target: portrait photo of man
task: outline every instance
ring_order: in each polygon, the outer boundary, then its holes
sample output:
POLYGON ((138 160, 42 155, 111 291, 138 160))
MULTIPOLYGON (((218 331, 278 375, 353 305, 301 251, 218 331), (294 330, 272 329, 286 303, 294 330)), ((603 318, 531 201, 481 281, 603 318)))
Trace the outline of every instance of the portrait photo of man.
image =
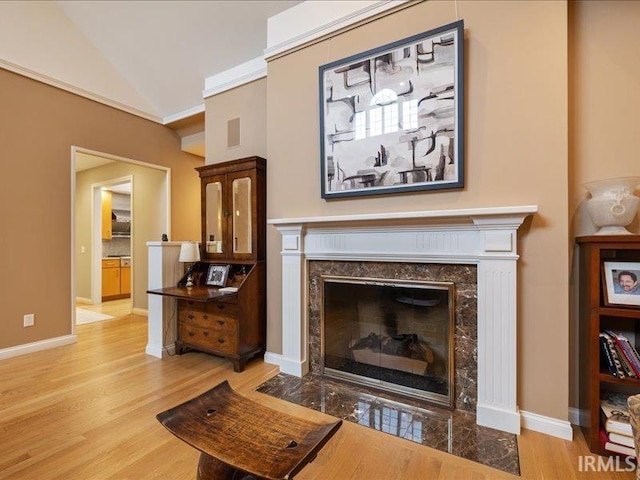
POLYGON ((614 292, 618 294, 633 295, 640 295, 640 287, 638 280, 639 272, 636 271, 624 270, 619 271, 614 269, 613 273, 616 278, 616 282, 614 286, 614 292))

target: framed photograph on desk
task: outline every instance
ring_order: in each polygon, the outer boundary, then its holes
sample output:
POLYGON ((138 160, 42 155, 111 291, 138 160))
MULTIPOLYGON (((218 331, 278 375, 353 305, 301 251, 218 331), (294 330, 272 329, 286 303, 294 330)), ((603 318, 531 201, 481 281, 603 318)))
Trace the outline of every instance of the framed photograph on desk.
POLYGON ((206 281, 206 285, 212 286, 216 286, 225 287, 230 267, 229 265, 210 265, 207 274, 206 281))
POLYGON ((640 262, 604 262, 603 268, 604 272, 604 294, 605 305, 610 306, 623 306, 640 307, 640 262))

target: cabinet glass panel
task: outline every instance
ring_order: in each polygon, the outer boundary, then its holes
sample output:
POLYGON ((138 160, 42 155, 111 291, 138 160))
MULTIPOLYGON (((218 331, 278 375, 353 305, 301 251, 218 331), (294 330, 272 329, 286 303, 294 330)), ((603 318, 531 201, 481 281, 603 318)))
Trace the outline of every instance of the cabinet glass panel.
POLYGON ((221 182, 213 182, 206 185, 206 251, 210 253, 222 253, 222 186, 221 182))
POLYGON ((233 253, 251 253, 252 249, 251 240, 252 236, 251 225, 251 179, 247 177, 234 179, 232 183, 233 201, 233 253))

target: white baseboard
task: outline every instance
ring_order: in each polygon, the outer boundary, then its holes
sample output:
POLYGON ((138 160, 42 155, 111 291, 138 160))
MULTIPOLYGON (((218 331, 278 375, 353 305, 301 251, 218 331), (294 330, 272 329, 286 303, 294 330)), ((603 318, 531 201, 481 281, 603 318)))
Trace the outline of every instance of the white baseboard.
POLYGON ((525 411, 521 411, 522 427, 528 429, 570 441, 573 440, 573 430, 570 422, 556 419, 525 411))
POLYGON ((76 343, 77 339, 76 335, 65 335, 67 336, 58 337, 44 340, 2 349, 0 349, 0 360, 27 354, 71 344, 76 343))
POLYGON ((93 304, 92 300, 90 298, 80 297, 76 297, 76 302, 86 304, 93 304))
POLYGON ((175 344, 168 345, 164 347, 153 345, 147 344, 145 351, 146 354, 162 359, 175 355, 175 344))
POLYGON ((280 354, 269 352, 265 352, 264 361, 267 363, 276 365, 280 367, 280 372, 283 373, 299 377, 303 376, 309 371, 308 362, 303 362, 293 361, 284 357, 280 354))
POLYGON ((148 311, 147 309, 137 308, 133 308, 132 311, 133 314, 144 316, 148 316, 148 311))

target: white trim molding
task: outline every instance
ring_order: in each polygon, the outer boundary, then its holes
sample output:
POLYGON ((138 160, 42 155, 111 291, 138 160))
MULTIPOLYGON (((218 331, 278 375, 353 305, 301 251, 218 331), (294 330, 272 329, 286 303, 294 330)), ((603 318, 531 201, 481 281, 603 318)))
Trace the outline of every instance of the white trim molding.
POLYGON ((570 422, 540 415, 526 411, 522 411, 520 412, 522 419, 522 427, 529 430, 535 431, 570 441, 573 441, 573 429, 570 422))
POLYGON ((0 58, 0 67, 23 76, 60 89, 97 102, 140 117, 163 125, 162 119, 156 114, 144 111, 132 106, 117 101, 79 87, 54 78, 50 76, 29 69, 0 58))
MULTIPOLYGON (((145 350, 146 354, 159 358, 164 358, 173 353, 177 333, 177 314, 176 299, 168 296, 152 294, 148 294, 148 342, 145 350)), ((184 273, 184 266, 178 261, 180 250, 181 242, 168 242, 148 241, 147 245, 148 249, 148 289, 153 290, 176 285, 184 273)))
POLYGON ((50 349, 66 345, 69 345, 77 342, 77 335, 66 335, 62 336, 11 347, 0 349, 0 360, 8 359, 9 358, 32 353, 39 351, 50 349))
POLYGON ((307 0, 292 7, 268 19, 267 24, 267 47, 264 51, 264 58, 268 59, 342 29, 408 3, 410 0, 378 0, 374 1, 352 0, 343 0, 339 2, 329 2, 322 0, 307 0))
POLYGON ((517 403, 517 282, 517 231, 527 216, 537 212, 537 205, 524 206, 350 215, 340 216, 272 219, 267 222, 276 227, 281 235, 282 277, 282 353, 280 357, 270 354, 271 361, 278 364, 283 372, 301 377, 309 371, 309 331, 307 304, 308 277, 307 260, 380 261, 467 264, 476 264, 478 268, 478 396, 476 416, 478 424, 517 434, 521 426, 521 418, 517 403))
POLYGON ((258 57, 225 71, 205 79, 205 89, 203 92, 203 98, 207 98, 220 93, 224 92, 267 76, 267 64, 263 57, 258 57))

